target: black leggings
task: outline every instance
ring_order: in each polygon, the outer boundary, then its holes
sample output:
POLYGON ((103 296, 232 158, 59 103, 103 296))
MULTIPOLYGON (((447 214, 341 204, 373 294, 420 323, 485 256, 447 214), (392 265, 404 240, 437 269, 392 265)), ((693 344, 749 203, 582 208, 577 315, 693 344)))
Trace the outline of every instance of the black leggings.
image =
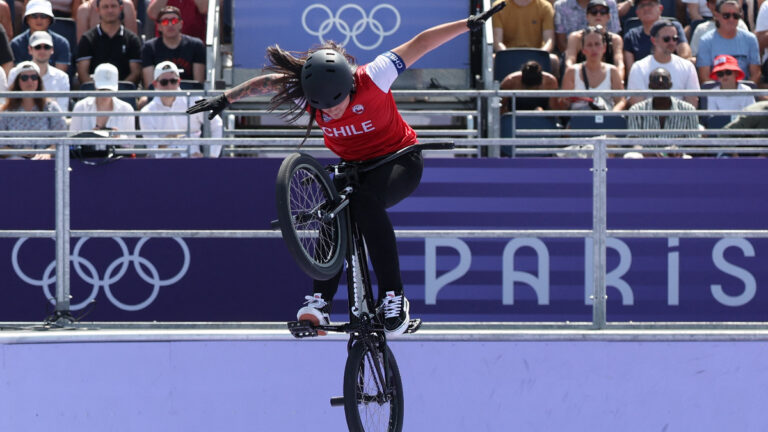
MULTIPOLYGON (((399 261, 394 230, 386 210, 410 195, 419 185, 423 169, 423 159, 420 152, 414 151, 402 156, 371 171, 360 174, 359 185, 356 191, 351 195, 350 208, 364 238, 373 268, 378 281, 378 296, 380 301, 386 291, 395 291, 396 295, 402 294, 403 287, 400 275, 399 261)), ((313 289, 315 293, 321 293, 324 300, 330 302, 336 293, 342 271, 327 281, 314 280, 313 289)))

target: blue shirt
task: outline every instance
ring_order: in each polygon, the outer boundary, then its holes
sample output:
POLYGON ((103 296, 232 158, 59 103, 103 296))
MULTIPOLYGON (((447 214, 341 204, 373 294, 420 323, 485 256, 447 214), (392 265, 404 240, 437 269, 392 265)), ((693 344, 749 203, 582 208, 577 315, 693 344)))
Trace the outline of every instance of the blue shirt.
MULTIPOLYGON (((49 63, 53 65, 58 64, 62 64, 71 65, 71 54, 69 42, 62 36, 48 29, 48 33, 52 36, 53 41, 54 51, 49 63)), ((28 28, 24 32, 13 38, 10 44, 14 55, 15 64, 32 59, 28 51, 30 32, 28 28)))
POLYGON ((737 29, 737 33, 735 37, 731 39, 722 38, 717 30, 705 34, 701 39, 696 60, 696 67, 712 66, 715 58, 719 55, 724 54, 729 54, 737 59, 740 68, 749 78, 749 65, 760 65, 759 50, 758 42, 755 35, 747 31, 741 29, 737 29))
MULTIPOLYGON (((629 30, 624 36, 624 51, 628 51, 632 53, 635 61, 642 59, 651 53, 652 44, 650 35, 645 33, 642 24, 629 30)), ((672 21, 675 27, 679 38, 679 43, 688 43, 682 25, 676 21, 672 21)))

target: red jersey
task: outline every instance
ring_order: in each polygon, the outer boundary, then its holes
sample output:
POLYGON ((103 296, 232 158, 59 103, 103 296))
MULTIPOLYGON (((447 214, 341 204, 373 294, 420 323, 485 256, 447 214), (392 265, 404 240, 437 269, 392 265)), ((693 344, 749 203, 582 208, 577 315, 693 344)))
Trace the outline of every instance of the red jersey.
POLYGON ((363 161, 383 156, 417 143, 416 132, 404 121, 397 108, 390 87, 397 75, 406 69, 400 57, 390 51, 379 56, 371 63, 358 67, 354 75, 356 91, 350 94, 351 100, 344 114, 338 119, 333 119, 318 110, 316 114, 316 121, 323 131, 325 145, 344 160, 351 161, 363 161))

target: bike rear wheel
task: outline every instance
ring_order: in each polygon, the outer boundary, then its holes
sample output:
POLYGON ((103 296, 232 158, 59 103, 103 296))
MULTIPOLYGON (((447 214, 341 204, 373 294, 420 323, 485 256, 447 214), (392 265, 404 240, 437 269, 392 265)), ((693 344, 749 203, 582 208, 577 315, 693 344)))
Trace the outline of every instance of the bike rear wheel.
POLYGON ((276 200, 279 224, 283 238, 291 254, 301 269, 313 279, 322 280, 330 279, 340 271, 344 261, 346 249, 346 228, 345 213, 341 212, 330 218, 326 216, 338 203, 339 195, 329 176, 317 160, 306 154, 295 153, 288 156, 282 163, 278 173, 276 187, 276 200))
POLYGON ((372 347, 358 340, 351 348, 345 369, 344 378, 344 403, 347 422, 350 432, 401 432, 403 425, 403 414, 404 403, 402 383, 399 370, 394 356, 389 348, 385 346, 386 352, 386 362, 384 352, 377 347, 372 347))

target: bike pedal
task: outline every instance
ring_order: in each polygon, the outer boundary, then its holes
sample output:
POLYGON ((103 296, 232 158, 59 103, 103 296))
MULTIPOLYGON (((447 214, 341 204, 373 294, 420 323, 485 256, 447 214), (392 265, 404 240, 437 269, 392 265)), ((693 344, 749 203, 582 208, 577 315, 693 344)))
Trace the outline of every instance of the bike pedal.
POLYGON ((307 320, 302 320, 300 321, 296 321, 288 322, 287 325, 289 330, 294 337, 299 338, 314 337, 318 336, 317 329, 313 326, 311 322, 307 320))
POLYGON ((405 332, 406 334, 413 333, 414 333, 419 330, 422 324, 422 320, 417 318, 415 319, 411 319, 409 323, 408 327, 405 332))

